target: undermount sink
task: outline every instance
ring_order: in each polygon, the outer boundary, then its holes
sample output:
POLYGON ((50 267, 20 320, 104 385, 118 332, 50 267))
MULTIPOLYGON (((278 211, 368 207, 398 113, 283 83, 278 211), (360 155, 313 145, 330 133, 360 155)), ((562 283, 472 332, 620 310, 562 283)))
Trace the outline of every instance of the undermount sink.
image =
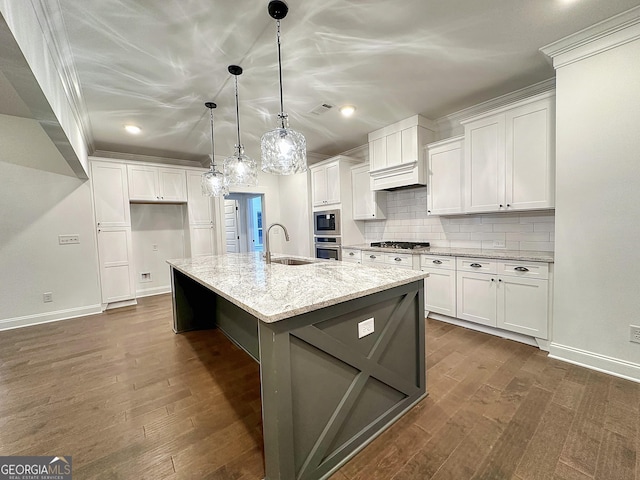
POLYGON ((298 259, 283 257, 285 258, 276 258, 271 260, 272 263, 277 263, 285 265, 304 265, 316 263, 315 261, 298 259))

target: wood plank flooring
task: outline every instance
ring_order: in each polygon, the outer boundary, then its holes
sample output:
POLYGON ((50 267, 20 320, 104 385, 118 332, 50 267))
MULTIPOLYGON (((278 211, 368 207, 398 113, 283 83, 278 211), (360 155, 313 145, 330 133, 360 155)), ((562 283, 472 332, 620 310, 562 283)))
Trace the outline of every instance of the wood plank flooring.
MULTIPOLYGON (((260 479, 264 477, 258 365, 216 330, 174 335, 171 330, 171 303, 169 295, 141 299, 138 305, 83 318, 0 332, 0 455, 72 455, 75 479, 181 479, 236 480, 260 479)), ((427 326, 428 397, 335 473, 331 480, 364 480, 565 479, 640 480, 640 385, 550 359, 539 349, 429 319, 427 326)))

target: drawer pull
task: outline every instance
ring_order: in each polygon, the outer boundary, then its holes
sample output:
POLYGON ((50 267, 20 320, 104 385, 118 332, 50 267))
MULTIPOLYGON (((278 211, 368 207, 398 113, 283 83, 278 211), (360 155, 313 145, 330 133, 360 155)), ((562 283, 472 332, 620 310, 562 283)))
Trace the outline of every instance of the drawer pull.
POLYGON ((349 254, 350 256, 354 256, 355 255, 354 252, 350 252, 349 254))
POLYGON ((524 272, 528 272, 529 270, 528 268, 520 266, 514 268, 515 271, 524 272))
POLYGON ((399 257, 394 258, 395 261, 401 261, 403 260, 399 257))
POLYGON ((477 268, 481 268, 482 266, 481 264, 477 263, 474 263, 470 264, 470 267, 477 268))
POLYGON ((374 255, 370 255, 369 258, 374 259, 378 258, 374 255))
POLYGON ((435 264, 439 265, 442 264, 442 261, 438 260, 433 260, 432 263, 435 264))

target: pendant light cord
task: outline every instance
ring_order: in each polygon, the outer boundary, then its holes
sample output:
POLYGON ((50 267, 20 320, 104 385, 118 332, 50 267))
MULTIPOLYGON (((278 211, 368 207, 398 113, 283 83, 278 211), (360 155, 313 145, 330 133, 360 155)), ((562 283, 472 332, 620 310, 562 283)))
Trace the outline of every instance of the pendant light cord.
POLYGON ((283 100, 282 69, 281 53, 280 32, 280 20, 277 20, 277 38, 278 56, 279 74, 280 96, 280 107, 281 105, 280 113, 282 124, 282 128, 285 129, 284 114, 283 100))
POLYGON ((214 149, 214 123, 213 112, 213 108, 210 108, 210 116, 211 138, 211 166, 213 170, 215 170, 214 149))
POLYGON ((238 156, 240 156, 240 151, 242 147, 240 139, 240 135, 239 112, 239 107, 238 84, 238 76, 234 74, 235 80, 235 90, 236 112, 237 134, 238 146, 237 144, 238 150, 238 156))

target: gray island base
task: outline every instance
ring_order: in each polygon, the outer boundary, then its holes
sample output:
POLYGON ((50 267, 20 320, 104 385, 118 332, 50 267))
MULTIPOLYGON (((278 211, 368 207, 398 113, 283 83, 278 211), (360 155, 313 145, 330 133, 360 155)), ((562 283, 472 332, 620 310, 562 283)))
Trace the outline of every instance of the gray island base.
POLYGON ((325 479, 426 395, 423 273, 409 270, 377 268, 339 262, 322 262, 305 265, 265 264, 257 254, 229 254, 217 256, 168 261, 171 267, 175 332, 217 327, 260 364, 265 470, 267 480, 325 479), (359 339, 358 324, 373 317, 374 332, 359 339))

